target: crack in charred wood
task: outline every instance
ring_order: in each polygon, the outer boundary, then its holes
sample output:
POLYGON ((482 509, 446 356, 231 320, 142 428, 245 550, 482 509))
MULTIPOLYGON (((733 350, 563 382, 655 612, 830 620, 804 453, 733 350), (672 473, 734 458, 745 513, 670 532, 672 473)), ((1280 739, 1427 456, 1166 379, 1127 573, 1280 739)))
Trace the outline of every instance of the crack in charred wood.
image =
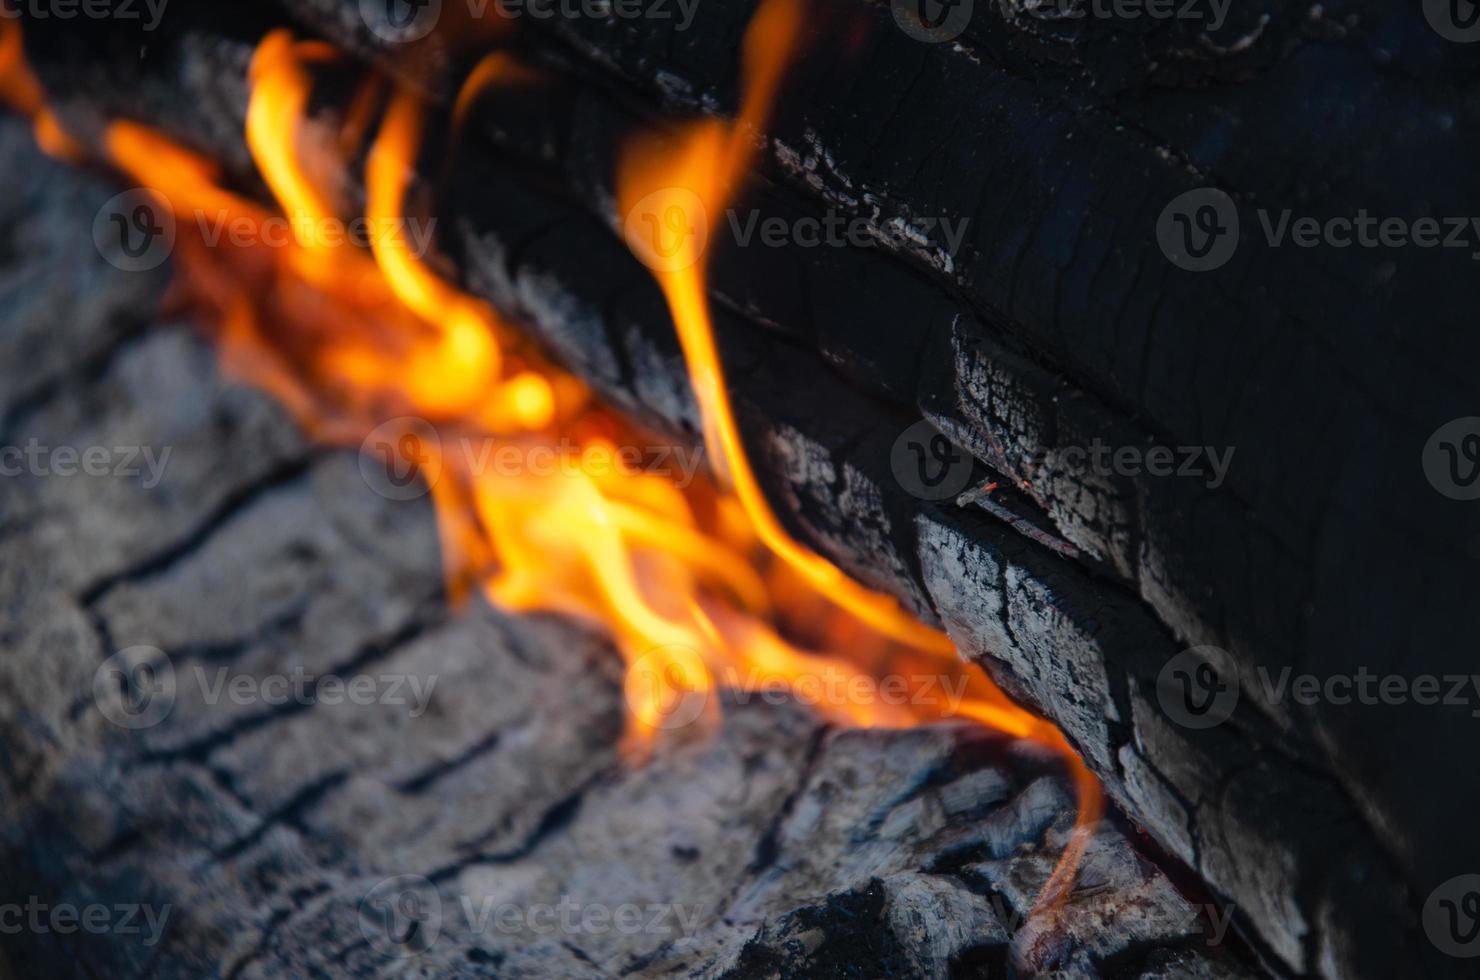
POLYGON ((121 356, 148 334, 153 323, 150 319, 131 316, 123 319, 127 326, 109 332, 108 341, 98 350, 87 355, 56 376, 39 380, 34 387, 6 402, 0 417, 0 439, 10 442, 26 417, 63 398, 75 398, 77 392, 93 385, 113 367, 121 356))
POLYGON ((481 864, 510 864, 529 856, 545 841, 558 834, 574 821, 587 794, 600 783, 610 780, 617 770, 611 767, 603 767, 594 772, 566 794, 546 808, 530 832, 518 843, 499 852, 478 852, 477 849, 498 836, 499 831, 493 830, 457 844, 458 849, 476 852, 451 864, 428 873, 426 877, 435 883, 451 878, 470 867, 481 864))
POLYGON ((433 783, 466 767, 480 757, 496 750, 505 735, 505 729, 495 729, 487 735, 450 757, 427 767, 414 775, 399 781, 394 785, 401 793, 418 794, 427 790, 433 783))
POLYGON ((260 818, 259 822, 250 831, 214 851, 211 856, 212 860, 223 864, 235 858, 257 844, 275 827, 288 824, 301 833, 306 833, 300 822, 301 816, 318 804, 333 790, 347 781, 350 775, 349 770, 336 770, 300 789, 281 805, 260 818))
MULTIPOLYGON (((831 730, 830 726, 820 725, 813 731, 802 758, 802 765, 794 787, 784 798, 756 843, 750 863, 746 866, 746 876, 753 881, 769 870, 779 859, 781 850, 780 836, 797 803, 809 786, 817 765, 825 748, 827 737, 831 730)), ((730 894, 729 905, 744 885, 739 883, 730 894)))
POLYGON ((248 483, 232 487, 196 525, 180 537, 126 568, 100 577, 84 587, 78 594, 78 600, 84 607, 93 608, 112 589, 123 583, 138 581, 167 572, 180 561, 193 555, 213 538, 215 533, 257 502, 261 496, 287 486, 305 477, 315 462, 328 456, 328 450, 310 450, 302 455, 279 462, 262 476, 248 483))
MULTIPOLYGON (((148 766, 166 765, 179 761, 187 761, 209 766, 210 756, 219 749, 234 742, 242 736, 310 710, 320 704, 316 697, 287 700, 262 711, 235 718, 226 726, 175 747, 146 750, 125 760, 122 765, 125 772, 148 766)), ((321 672, 325 676, 341 676, 352 675, 377 662, 389 658, 435 629, 445 624, 445 616, 438 611, 424 610, 384 638, 367 642, 351 657, 321 672)))

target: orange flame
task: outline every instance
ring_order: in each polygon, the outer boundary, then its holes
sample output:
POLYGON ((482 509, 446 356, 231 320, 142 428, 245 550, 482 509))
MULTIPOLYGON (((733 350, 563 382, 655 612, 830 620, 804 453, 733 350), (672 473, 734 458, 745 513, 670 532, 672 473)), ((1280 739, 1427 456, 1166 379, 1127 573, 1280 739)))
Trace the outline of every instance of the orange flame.
MULTIPOLYGON (((732 125, 710 120, 692 124, 678 138, 676 148, 655 140, 633 142, 623 160, 618 179, 618 202, 634 252, 651 267, 667 299, 703 416, 706 443, 723 467, 741 505, 767 547, 821 593, 881 633, 927 653, 956 659, 950 637, 919 622, 893 598, 872 592, 790 536, 772 510, 746 457, 725 381, 707 302, 704 246, 714 218, 728 206, 754 156, 780 90, 781 80, 799 44, 804 5, 796 0, 763 0, 747 31, 743 47, 743 89, 739 119, 732 125)), ((1058 732, 1016 706, 988 697, 972 703, 961 712, 995 728, 1051 745, 1069 760, 1080 801, 1080 814, 1069 846, 1041 896, 1039 905, 1063 899, 1102 808, 1100 786, 1058 732)))
MULTIPOLYGON (((594 399, 582 381, 544 360, 483 303, 446 281, 411 246, 409 207, 423 112, 413 93, 375 74, 366 78, 337 128, 306 118, 314 66, 337 57, 331 49, 276 30, 264 38, 253 60, 246 138, 258 168, 278 203, 277 214, 223 188, 214 163, 135 123, 112 121, 101 139, 109 161, 155 191, 184 229, 247 228, 245 240, 181 234, 176 254, 182 297, 215 331, 225 371, 273 393, 314 437, 326 443, 382 450, 420 467, 435 503, 449 592, 456 600, 474 586, 505 609, 557 611, 607 627, 628 664, 624 687, 632 717, 632 748, 643 751, 662 730, 716 718, 715 688, 737 682, 799 691, 823 677, 848 696, 820 698, 816 708, 833 721, 852 726, 908 726, 942 718, 965 718, 1048 747, 1068 760, 1081 801, 1075 832, 1038 903, 1062 899, 1101 810, 1099 786, 1056 728, 1013 703, 980 671, 961 662, 947 636, 914 620, 895 600, 869 591, 789 536, 765 499, 740 442, 709 320, 700 250, 683 242, 679 267, 658 273, 683 342, 713 461, 735 488, 730 493, 701 478, 687 482, 645 469, 642 448, 654 442, 594 399), (365 170, 367 251, 334 234, 343 195, 335 186, 378 113, 380 122, 365 170), (856 697, 892 679, 905 691, 901 698, 856 697), (265 231, 286 216, 293 234, 275 241, 265 231), (958 692, 955 698, 920 697, 925 685, 958 692)), ((621 173, 622 200, 656 194, 657 216, 675 214, 690 226, 724 207, 749 163, 800 31, 795 0, 766 0, 747 35, 745 104, 738 125, 697 124, 676 153, 635 152, 621 173)), ((0 96, 33 117, 43 140, 44 97, 25 67, 16 28, 0 24, 0 96)), ((526 70, 498 54, 476 68, 457 99, 456 123, 489 87, 530 78, 526 70)))
POLYGON ((699 227, 726 207, 754 153, 754 141, 764 125, 799 36, 802 6, 794 0, 772 0, 759 8, 744 41, 746 81, 740 121, 732 128, 716 122, 697 123, 679 142, 677 152, 660 144, 639 145, 625 158, 618 184, 619 207, 655 238, 638 244, 639 257, 660 256, 650 264, 668 300, 705 424, 706 443, 727 472, 737 496, 764 543, 816 589, 880 632, 923 650, 954 655, 954 646, 946 635, 919 622, 893 598, 868 590, 823 558, 800 544, 786 531, 768 503, 745 454, 728 393, 705 298, 705 276, 699 227), (672 230, 678 241, 661 241, 672 230))
POLYGON ((8 3, 0 0, 0 11, 5 19, 0 19, 0 102, 8 105, 32 120, 34 137, 42 150, 50 155, 69 162, 77 162, 85 157, 85 151, 63 129, 52 111, 46 106, 43 89, 25 61, 21 30, 8 3))

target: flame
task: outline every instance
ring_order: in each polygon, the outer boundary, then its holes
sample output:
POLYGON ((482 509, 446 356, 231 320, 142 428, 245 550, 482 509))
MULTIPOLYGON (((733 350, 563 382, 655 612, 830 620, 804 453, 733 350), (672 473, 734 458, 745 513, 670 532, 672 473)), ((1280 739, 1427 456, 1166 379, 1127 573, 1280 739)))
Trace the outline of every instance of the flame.
POLYGON ((625 215, 651 216, 646 225, 653 236, 664 237, 673 229, 680 240, 669 244, 657 239, 642 244, 660 252, 681 249, 679 261, 650 263, 670 305, 704 421, 706 444, 725 470, 737 496, 764 543, 816 589, 882 633, 921 649, 954 656, 954 646, 946 635, 919 622, 893 598, 870 590, 850 578, 833 564, 795 541, 776 517, 745 454, 731 404, 709 316, 701 240, 697 229, 725 209, 754 153, 754 140, 764 125, 799 36, 802 6, 794 0, 771 0, 760 7, 743 43, 746 80, 740 119, 734 127, 711 121, 696 124, 679 140, 677 152, 661 144, 639 144, 625 157, 618 184, 619 206, 625 215))
POLYGON ((0 101, 31 119, 34 137, 43 151, 56 158, 75 163, 85 158, 84 149, 66 133, 52 111, 46 106, 44 91, 25 60, 21 30, 9 3, 0 3, 0 53, 0 101))
MULTIPOLYGON (((679 135, 676 146, 652 139, 634 141, 624 156, 618 176, 618 206, 626 221, 629 242, 639 257, 647 261, 667 299, 703 418, 706 443, 720 463, 742 507, 766 546, 816 590, 881 633, 937 658, 955 659, 955 648, 948 636, 919 622, 893 598, 872 592, 790 536, 772 510, 747 459, 727 389, 708 307, 704 248, 715 219, 733 199, 766 128, 786 71, 799 45, 804 5, 796 0, 763 0, 746 32, 743 47, 743 87, 739 117, 733 125, 711 120, 693 123, 679 135)), ((995 728, 1049 745, 1066 757, 1073 775, 1081 807, 1071 841, 1039 899, 1040 907, 1063 900, 1102 808, 1100 785, 1055 729, 1002 698, 985 696, 968 702, 961 713, 995 728)))
MULTIPOLYGON (((376 73, 365 77, 337 125, 307 117, 315 67, 338 59, 332 48, 279 31, 266 35, 252 60, 246 138, 258 169, 277 202, 276 212, 227 190, 213 162, 136 123, 118 119, 106 125, 100 147, 113 166, 153 189, 178 220, 178 298, 213 327, 225 373, 271 392, 314 438, 328 445, 356 446, 420 468, 435 505, 449 595, 456 601, 475 588, 506 610, 559 612, 606 628, 628 664, 624 688, 631 716, 629 749, 644 753, 664 730, 715 723, 717 688, 736 682, 801 691, 806 681, 827 677, 851 693, 860 682, 898 679, 905 696, 822 698, 816 708, 836 724, 903 728, 942 718, 964 718, 1047 747, 1067 760, 1081 803, 1075 830, 1038 904, 1062 901, 1101 810, 1100 787, 1057 729, 1009 700, 980 670, 961 662, 947 636, 918 622, 893 599, 868 590, 789 536, 767 502, 743 449, 710 325, 701 247, 681 241, 677 269, 657 272, 682 341, 711 457, 730 487, 650 471, 642 448, 659 444, 596 400, 581 380, 547 361, 482 302, 439 275, 408 234, 423 123, 421 103, 408 86, 376 73), (364 175, 368 250, 330 234, 348 197, 336 184, 379 118, 364 175), (204 232, 208 226, 256 229, 255 235, 212 242, 204 232), (265 230, 286 217, 293 234, 274 243, 265 230), (959 700, 920 696, 927 685, 959 692, 959 700)), ((674 213, 690 228, 722 210, 751 161, 799 36, 801 11, 795 0, 765 0, 746 36, 744 104, 737 124, 695 123, 675 150, 645 142, 628 155, 618 182, 623 203, 650 196, 659 217, 674 213)), ((0 24, 0 96, 36 120, 38 138, 67 148, 24 61, 17 27, 0 24)), ((500 53, 479 63, 457 97, 454 128, 491 88, 532 79, 531 73, 500 53)))

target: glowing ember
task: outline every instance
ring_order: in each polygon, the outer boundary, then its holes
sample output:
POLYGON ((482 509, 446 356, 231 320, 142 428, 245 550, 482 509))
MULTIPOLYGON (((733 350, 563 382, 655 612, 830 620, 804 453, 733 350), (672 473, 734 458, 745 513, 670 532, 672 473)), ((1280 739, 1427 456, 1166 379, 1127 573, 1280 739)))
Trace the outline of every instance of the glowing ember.
MULTIPOLYGON (((140 125, 121 120, 108 125, 101 147, 111 162, 167 200, 184 231, 226 222, 260 230, 245 243, 181 234, 179 298, 215 329, 225 371, 272 392, 317 439, 330 444, 377 447, 421 468, 436 505, 449 590, 456 599, 475 587, 504 609, 560 612, 607 628, 629 664, 624 687, 632 716, 631 748, 644 751, 660 730, 715 721, 716 699, 706 696, 727 678, 757 676, 798 690, 821 677, 845 692, 893 680, 908 686, 940 685, 959 697, 822 698, 817 709, 845 726, 902 726, 960 716, 1059 752, 1073 772, 1081 806, 1075 833, 1039 903, 1063 898, 1101 807, 1099 786, 1056 728, 1012 703, 982 672, 961 662, 947 636, 917 621, 893 599, 870 591, 791 538, 766 501, 741 445, 709 319, 699 233, 726 206, 753 155, 798 40, 800 11, 794 0, 765 0, 746 37, 744 103, 738 123, 696 122, 673 148, 649 141, 634 147, 619 178, 623 211, 646 216, 650 263, 669 302, 701 407, 711 459, 732 490, 648 472, 624 450, 653 443, 596 400, 580 380, 541 358, 484 304, 437 275, 412 245, 408 193, 422 136, 422 107, 412 92, 376 75, 366 76, 337 128, 305 118, 315 66, 339 60, 334 50, 275 31, 262 41, 253 61, 246 137, 254 160, 294 233, 275 245, 261 229, 279 216, 223 188, 212 163, 140 125), (374 119, 381 119, 365 170, 367 251, 330 232, 342 226, 340 180, 374 119), (520 465, 482 466, 478 454, 450 450, 471 444, 491 447, 520 465)), ((23 62, 17 26, 0 24, 0 96, 33 118, 41 144, 59 155, 78 151, 53 120, 23 62)), ((488 87, 530 80, 530 72, 502 53, 480 62, 457 99, 455 122, 488 87)))

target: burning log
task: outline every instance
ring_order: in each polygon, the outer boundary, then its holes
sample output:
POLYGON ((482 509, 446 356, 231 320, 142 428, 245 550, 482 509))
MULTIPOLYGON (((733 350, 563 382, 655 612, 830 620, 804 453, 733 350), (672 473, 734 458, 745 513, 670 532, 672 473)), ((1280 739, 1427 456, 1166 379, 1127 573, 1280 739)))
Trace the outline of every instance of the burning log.
MULTIPOLYGON (((1464 866, 1451 813, 1402 788, 1418 770, 1371 763, 1435 744, 1436 713, 1409 713, 1379 733, 1395 747, 1373 757, 1364 718, 1321 704, 1308 711, 1241 701, 1228 724, 1201 731, 1170 723, 1156 695, 1158 674, 1185 643, 1215 641, 1232 652, 1237 669, 1340 662, 1350 625, 1325 610, 1360 607, 1373 582, 1358 563, 1333 560, 1339 546, 1302 537, 1292 515, 1313 513, 1335 493, 1388 495, 1347 505, 1388 553, 1400 555, 1434 529, 1388 536, 1385 515, 1399 511, 1447 530, 1454 514, 1395 505, 1418 487, 1318 482, 1283 449, 1331 433, 1332 459, 1350 461, 1361 439, 1422 447, 1403 433, 1461 413, 1458 382, 1426 389, 1427 404, 1391 421, 1370 370, 1425 376, 1415 348, 1465 354, 1454 331, 1400 347, 1378 328, 1386 310, 1458 310, 1462 278, 1426 280, 1436 265, 1395 278, 1368 255, 1337 271, 1293 258, 1288 288, 1249 298, 1254 310, 1201 311, 1210 282, 1226 290, 1279 254, 1253 246, 1208 279, 1177 278, 1146 233, 1167 201, 1189 185, 1183 162, 1207 135, 1174 113, 1179 97, 1276 134, 1274 89, 1333 84, 1306 74, 1308 26, 1263 22, 1250 43, 1209 50, 1172 81, 1143 54, 1103 56, 1104 34, 1064 41, 989 18, 967 37, 979 48, 923 47, 888 29, 870 31, 866 58, 814 57, 791 84, 817 94, 806 107, 782 104, 763 177, 736 213, 825 219, 828 206, 862 220, 877 250, 716 249, 712 291, 726 305, 716 324, 750 449, 792 528, 853 572, 939 619, 1006 687, 1061 725, 1123 808, 1232 903, 1259 943, 1287 967, 1312 973, 1386 975, 1426 953, 1414 912, 1434 883, 1464 866), (921 410, 989 467, 974 474, 1018 489, 999 495, 1015 522, 911 497, 894 472, 893 447, 921 410), (1117 445, 1229 446, 1241 454, 1226 486, 1077 471, 1059 456, 1099 436, 1117 445), (944 159, 990 160, 999 184, 1017 188, 996 220, 975 220, 956 251, 912 218, 980 214, 973 182, 900 180, 945 139, 944 159), (906 78, 992 114, 955 128, 924 110, 890 122, 882 156, 849 128, 891 79, 906 78), (1311 382, 1263 390, 1266 411, 1237 413, 1247 395, 1232 371, 1195 387, 1184 382, 1196 364, 1258 365, 1270 331, 1288 331, 1299 344, 1258 369, 1311 382), (1135 185, 1102 206, 1112 215, 1065 230, 1044 223, 1051 192, 1071 193, 1102 165, 1135 185), (1354 323, 1364 341, 1350 380, 1318 361, 1326 323, 1354 323), (1165 312, 1198 308, 1199 330, 1161 330, 1135 307, 1155 297, 1165 312), (1212 92, 1161 96, 1211 76, 1238 83, 1212 92), (1285 42, 1296 52, 1260 73, 1260 59, 1285 42), (1156 289, 1137 288, 1143 266, 1163 274, 1156 289), (1378 288, 1382 304, 1344 285, 1352 279, 1378 288), (878 322, 921 324, 917 330, 857 329, 878 322), (1121 318, 1142 332, 1134 345, 1119 333, 1121 318), (1115 81, 1089 101, 1083 82, 1115 81), (1341 424, 1320 405, 1352 406, 1341 424), (1157 95, 1128 109, 1128 92, 1157 95), (1115 128, 1132 111, 1142 129, 1115 128), (1045 69, 1069 61, 1068 80, 1045 69), (1117 361, 1139 346, 1136 366, 1117 361)), ((530 56, 550 86, 540 119, 493 111, 473 116, 436 212, 457 226, 450 242, 472 287, 527 324, 603 392, 653 422, 697 438, 700 427, 663 306, 612 231, 616 155, 631 130, 672 107, 734 90, 727 66, 741 20, 701 18, 681 46, 583 21, 556 25, 530 56)), ((40 38, 35 49, 64 110, 129 114, 206 143, 217 158, 240 162, 245 61, 260 30, 232 31, 202 19, 154 42, 150 60, 103 61, 89 79, 86 36, 40 38)), ((1357 199, 1436 129, 1309 192, 1292 194, 1243 146, 1219 164, 1243 206, 1295 198, 1315 212, 1357 199)), ((291 9, 340 43, 375 41, 352 5, 302 4, 291 9)), ((1398 212, 1415 206, 1395 194, 1428 192, 1407 182, 1380 198, 1398 212)), ((1370 131, 1336 134, 1366 147, 1370 131)), ((1402 607, 1392 629, 1417 621, 1402 607)))
MULTIPOLYGON (((61 481, 34 473, 3 484, 8 527, 0 562, 7 600, 7 657, 0 663, 4 896, 41 917, 4 951, 19 975, 377 976, 411 952, 436 975, 598 975, 597 963, 653 976, 864 971, 939 977, 999 971, 1010 958, 1088 975, 1244 977, 1223 910, 1175 888, 1128 835, 1106 824, 1090 844, 1076 893, 1053 919, 1025 919, 1072 822, 1072 801, 1046 758, 1008 739, 959 723, 898 733, 830 730, 813 711, 786 698, 731 696, 720 732, 632 768, 615 750, 624 712, 619 660, 603 637, 557 617, 515 618, 480 604, 457 616, 442 601, 433 513, 425 498, 395 502, 370 490, 353 453, 316 450, 272 397, 221 378, 209 348, 190 325, 148 319, 169 277, 109 267, 86 240, 59 234, 14 261, 5 296, 9 351, 24 351, 62 302, 70 338, 37 373, 8 356, 2 410, 7 443, 174 447, 166 477, 61 481), (95 685, 101 669, 145 645, 168 660, 171 698, 132 714, 95 685), (347 696, 357 678, 402 680, 405 693, 364 705, 347 696), (300 675, 310 683, 265 704, 230 694, 300 675), (53 909, 106 910, 108 927, 70 931, 53 909)), ((21 123, 0 122, 0 155, 19 176, 9 206, 67 227, 90 222, 118 187, 40 157, 21 123)))

